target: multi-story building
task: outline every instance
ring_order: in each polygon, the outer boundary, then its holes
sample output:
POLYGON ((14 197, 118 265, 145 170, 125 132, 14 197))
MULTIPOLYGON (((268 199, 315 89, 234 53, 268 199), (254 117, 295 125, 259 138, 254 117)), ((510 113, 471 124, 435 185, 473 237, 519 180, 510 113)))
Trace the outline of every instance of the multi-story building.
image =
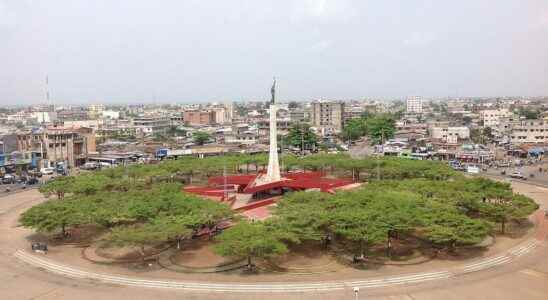
POLYGON ((406 103, 406 112, 412 114, 421 114, 423 111, 422 97, 420 96, 412 96, 407 98, 406 103))
POLYGON ((468 139, 470 136, 470 129, 467 127, 430 127, 430 135, 432 139, 436 139, 451 143, 455 143, 459 140, 468 139))
POLYGON ((364 108, 361 106, 353 106, 349 107, 345 107, 344 117, 344 121, 346 122, 351 119, 360 118, 365 112, 364 108))
POLYGON ((311 118, 312 126, 316 127, 322 131, 333 129, 331 130, 335 131, 341 131, 344 124, 345 106, 344 102, 332 101, 324 101, 320 100, 312 103, 312 107, 311 118))
POLYGON ((297 123, 301 122, 305 122, 309 120, 308 114, 305 110, 301 109, 290 109, 289 112, 289 117, 291 121, 292 122, 297 123))
POLYGON ((227 115, 227 111, 225 107, 223 106, 219 106, 217 107, 213 107, 209 109, 210 111, 214 113, 214 122, 218 124, 223 124, 230 123, 228 120, 227 115))
POLYGON ((502 119, 508 118, 512 116, 512 112, 507 109, 502 108, 504 109, 483 110, 479 112, 480 116, 480 120, 483 122, 483 126, 494 128, 492 127, 497 127, 502 119))
POLYGON ((166 117, 160 116, 156 116, 152 117, 137 117, 133 119, 133 125, 135 128, 136 133, 144 136, 167 132, 170 126, 170 119, 166 117))
POLYGON ((66 166, 73 167, 84 164, 88 155, 96 151, 95 132, 90 128, 67 129, 62 127, 49 127, 38 130, 17 135, 17 149, 21 152, 29 152, 33 153, 33 157, 37 157, 39 161, 37 167, 48 167, 57 165, 63 162, 66 166))
POLYGON ((216 123, 216 113, 213 111, 188 110, 183 113, 183 117, 185 124, 190 125, 208 125, 216 123))
POLYGON ((57 112, 57 118, 61 121, 73 121, 84 120, 88 119, 88 113, 85 109, 81 108, 72 108, 70 109, 65 109, 57 112))
POLYGON ((89 105, 88 108, 88 116, 93 119, 102 117, 102 114, 105 109, 105 106, 101 104, 96 104, 92 105, 89 105))
POLYGON ((512 144, 535 143, 548 143, 548 121, 540 119, 538 120, 526 120, 512 121, 505 124, 509 136, 509 140, 512 144))
POLYGON ((35 112, 32 112, 31 114, 31 118, 33 118, 39 123, 52 123, 56 121, 57 121, 57 114, 56 112, 46 111, 39 111, 35 112))
MULTIPOLYGON (((259 140, 259 142, 266 144, 267 144, 269 140, 270 128, 270 124, 269 120, 265 119, 264 119, 257 122, 257 129, 259 140)), ((277 130, 278 134, 283 136, 287 134, 292 124, 292 122, 288 119, 277 119, 277 130)))

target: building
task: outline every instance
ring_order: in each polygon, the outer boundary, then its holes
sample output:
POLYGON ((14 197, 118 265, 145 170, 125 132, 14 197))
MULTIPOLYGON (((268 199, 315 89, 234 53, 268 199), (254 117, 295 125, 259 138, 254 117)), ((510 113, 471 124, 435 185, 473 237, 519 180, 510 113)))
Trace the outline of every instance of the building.
POLYGON ((325 129, 331 129, 337 132, 342 130, 344 123, 345 110, 345 106, 344 102, 328 101, 324 101, 320 100, 312 103, 312 107, 311 118, 312 126, 316 127, 322 131, 325 129))
POLYGON ((113 119, 113 120, 121 118, 120 117, 120 113, 119 111, 109 110, 103 110, 101 116, 102 118, 113 119))
POLYGON ((406 112, 412 114, 421 114, 423 111, 423 104, 422 97, 420 96, 412 96, 407 98, 406 103, 406 112))
POLYGON ((509 133, 509 139, 510 143, 514 144, 533 143, 548 143, 548 121, 540 119, 538 120, 526 120, 512 121, 507 124, 507 129, 509 133))
POLYGON ((309 113, 306 111, 302 109, 292 109, 290 110, 289 111, 289 117, 291 121, 291 122, 295 123, 306 122, 309 120, 309 113))
POLYGON ((64 128, 68 129, 84 127, 88 128, 92 128, 95 132, 101 129, 104 125, 104 124, 103 120, 75 120, 73 121, 67 121, 61 122, 64 128))
POLYGON ((135 132, 139 135, 147 136, 148 135, 153 135, 159 133, 163 133, 167 132, 170 126, 170 119, 166 117, 156 116, 158 117, 137 117, 133 119, 133 125, 135 128, 135 132))
POLYGON ((216 113, 213 111, 208 111, 191 110, 183 112, 183 117, 185 124, 190 125, 196 126, 197 125, 208 125, 216 123, 216 113))
POLYGON ((88 116, 93 119, 102 117, 102 114, 105 109, 105 106, 101 104, 96 104, 92 105, 89 105, 88 108, 88 116))
POLYGON ((73 121, 84 120, 88 119, 88 113, 85 109, 81 108, 72 108, 70 109, 65 109, 57 112, 57 118, 61 121, 73 121))
POLYGON ((227 115, 227 111, 225 107, 224 106, 220 106, 218 107, 214 107, 209 109, 214 113, 214 123, 221 124, 231 123, 228 120, 227 115))
POLYGON ((38 159, 37 168, 48 167, 53 167, 62 163, 70 167, 75 167, 84 164, 89 154, 96 151, 95 132, 90 128, 69 129, 53 127, 37 130, 17 135, 17 150, 21 152, 28 152, 33 153, 33 157, 38 159))
POLYGON ((52 112, 43 111, 39 112, 32 112, 31 114, 31 118, 35 119, 37 123, 52 123, 56 121, 57 121, 57 114, 56 112, 52 112))
POLYGON ((502 108, 504 109, 483 110, 479 112, 480 116, 480 120, 483 122, 483 126, 492 128, 498 126, 501 120, 512 117, 512 112, 511 112, 507 109, 502 108))
POLYGON ((462 126, 464 127, 430 127, 430 135, 432 139, 440 140, 444 142, 451 143, 456 143, 461 140, 469 139, 470 135, 470 128, 462 126))

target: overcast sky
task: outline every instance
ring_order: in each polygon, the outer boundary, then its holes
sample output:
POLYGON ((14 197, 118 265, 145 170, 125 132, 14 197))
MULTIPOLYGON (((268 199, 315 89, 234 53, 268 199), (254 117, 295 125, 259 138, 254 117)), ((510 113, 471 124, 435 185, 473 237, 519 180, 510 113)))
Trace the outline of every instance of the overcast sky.
POLYGON ((52 98, 56 103, 131 102, 197 102, 268 98, 272 77, 278 77, 281 99, 389 97, 403 97, 408 95, 451 96, 548 95, 548 0, 442 0, 420 1, 400 0, 356 1, 334 0, 212 1, 68 0, 60 1, 0 0, 0 104, 30 104, 43 102, 45 97, 45 78, 48 73, 52 98))

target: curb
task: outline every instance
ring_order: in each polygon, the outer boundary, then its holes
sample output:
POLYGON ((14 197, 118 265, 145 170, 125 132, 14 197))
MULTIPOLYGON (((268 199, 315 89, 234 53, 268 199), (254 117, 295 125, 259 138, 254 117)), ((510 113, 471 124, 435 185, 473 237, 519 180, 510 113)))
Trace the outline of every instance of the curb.
POLYGON ((368 289, 443 280, 471 273, 489 269, 509 263, 536 249, 542 242, 536 239, 530 239, 519 245, 506 251, 502 254, 478 260, 468 264, 451 269, 432 272, 390 276, 370 279, 351 281, 318 282, 286 284, 282 283, 267 283, 261 284, 189 282, 154 280, 150 280, 133 277, 95 273, 59 264, 48 259, 41 258, 24 250, 19 250, 14 253, 14 257, 32 266, 60 275, 71 278, 93 280, 109 284, 116 284, 128 286, 175 289, 194 291, 221 292, 295 292, 318 291, 333 291, 358 287, 368 289))

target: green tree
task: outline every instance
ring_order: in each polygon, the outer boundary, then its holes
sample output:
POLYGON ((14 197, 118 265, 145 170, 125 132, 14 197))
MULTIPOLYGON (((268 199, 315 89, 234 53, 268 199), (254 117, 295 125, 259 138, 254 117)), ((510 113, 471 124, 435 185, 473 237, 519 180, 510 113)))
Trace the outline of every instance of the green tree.
POLYGON ((511 221, 516 221, 518 222, 527 218, 532 213, 537 210, 539 206, 531 199, 522 195, 512 195, 511 197, 507 198, 490 199, 487 203, 483 203, 480 209, 480 213, 487 219, 501 224, 501 233, 506 234, 506 224, 511 221))
POLYGON ((67 237, 67 228, 74 226, 88 223, 89 217, 82 208, 77 200, 67 198, 66 200, 51 200, 32 207, 21 215, 19 221, 23 226, 37 230, 39 232, 50 233, 60 229, 63 237, 67 237))
POLYGON ((288 134, 286 135, 284 140, 284 144, 293 146, 300 149, 301 151, 306 150, 315 150, 318 142, 318 139, 315 133, 311 130, 310 125, 303 123, 298 123, 293 125, 289 130, 288 134))
POLYGON ((347 239, 358 243, 359 247, 359 254, 363 257, 368 246, 383 241, 387 234, 387 230, 370 220, 371 215, 371 211, 361 207, 356 207, 354 208, 348 207, 337 209, 333 214, 332 229, 334 232, 347 239))
POLYGON ((116 246, 124 246, 137 247, 141 256, 142 261, 144 262, 146 256, 145 247, 149 245, 167 240, 168 236, 166 231, 161 229, 157 224, 146 224, 144 225, 137 225, 125 227, 121 227, 113 228, 106 240, 108 244, 116 246))
POLYGON ((395 122, 393 118, 389 116, 376 116, 376 117, 368 119, 366 123, 367 125, 367 131, 370 138, 374 144, 378 144, 389 139, 393 137, 396 130, 395 127, 395 122))
POLYGON ((354 141, 360 138, 365 135, 366 135, 367 131, 366 119, 362 118, 357 118, 359 119, 352 119, 345 124, 341 135, 344 141, 348 141, 349 142, 354 141))
POLYGON ((251 223, 243 221, 226 230, 216 238, 220 242, 215 246, 214 251, 220 255, 234 257, 246 257, 248 261, 248 267, 252 269, 252 258, 267 258, 286 253, 288 249, 284 243, 280 241, 278 237, 272 234, 268 227, 261 222, 251 223))
POLYGON ((211 139, 211 135, 205 132, 201 131, 197 131, 193 133, 193 142, 198 145, 202 145, 209 141, 211 139))
POLYGON ((320 192, 296 192, 288 195, 278 202, 273 211, 273 220, 275 228, 280 232, 284 232, 290 241, 299 243, 308 240, 319 240, 325 237, 329 232, 330 213, 328 208, 331 203, 332 195, 320 192))
POLYGON ((292 101, 288 103, 288 107, 289 109, 293 109, 298 108, 299 104, 295 101, 292 101))
POLYGON ((63 177, 58 177, 48 182, 40 187, 39 191, 47 196, 51 194, 55 194, 58 199, 63 199, 66 193, 72 189, 72 185, 76 177, 70 176, 61 176, 63 177))
POLYGON ((453 252, 458 244, 475 244, 480 242, 488 235, 491 230, 491 226, 486 222, 482 220, 473 219, 461 214, 447 206, 438 205, 423 218, 425 226, 423 230, 425 237, 433 243, 442 246, 446 247, 453 252))
POLYGON ((535 110, 521 107, 518 112, 520 116, 524 117, 529 120, 539 119, 540 115, 540 111, 539 110, 535 110))

